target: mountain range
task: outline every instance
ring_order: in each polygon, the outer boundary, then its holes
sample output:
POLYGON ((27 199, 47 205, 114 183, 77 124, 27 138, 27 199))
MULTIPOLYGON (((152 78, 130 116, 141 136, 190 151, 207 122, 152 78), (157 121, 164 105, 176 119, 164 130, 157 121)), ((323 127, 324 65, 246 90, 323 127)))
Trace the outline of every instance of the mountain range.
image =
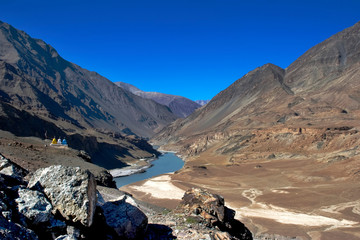
POLYGON ((192 113, 197 109, 202 106, 202 105, 187 98, 180 96, 173 95, 156 92, 147 92, 143 91, 132 85, 128 83, 122 82, 115 82, 115 84, 124 89, 127 90, 136 95, 146 99, 151 99, 158 103, 169 107, 172 112, 179 118, 185 118, 192 113))

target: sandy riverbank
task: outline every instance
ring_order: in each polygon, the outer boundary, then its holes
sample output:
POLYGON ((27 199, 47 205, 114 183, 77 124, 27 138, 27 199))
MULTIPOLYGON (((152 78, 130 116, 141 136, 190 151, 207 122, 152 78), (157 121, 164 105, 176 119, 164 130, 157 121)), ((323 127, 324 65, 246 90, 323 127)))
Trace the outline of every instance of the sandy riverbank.
POLYGON ((147 169, 151 167, 151 164, 147 164, 149 165, 141 166, 130 166, 122 168, 117 169, 113 169, 109 170, 110 174, 114 177, 112 178, 121 177, 122 177, 131 175, 144 172, 147 169))

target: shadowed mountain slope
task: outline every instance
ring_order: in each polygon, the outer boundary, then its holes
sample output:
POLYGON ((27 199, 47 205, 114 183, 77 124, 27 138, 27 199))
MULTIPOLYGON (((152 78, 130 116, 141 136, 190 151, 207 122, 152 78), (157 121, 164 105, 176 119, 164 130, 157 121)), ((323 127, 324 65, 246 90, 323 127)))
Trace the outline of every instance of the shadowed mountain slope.
POLYGON ((0 21, 0 130, 8 131, 18 136, 48 138, 59 137, 67 139, 70 147, 88 152, 94 163, 107 168, 113 168, 120 167, 143 158, 149 158, 160 153, 155 150, 144 140, 136 136, 148 138, 177 118, 169 108, 150 100, 144 99, 120 88, 107 79, 96 73, 87 70, 65 60, 60 56, 55 49, 41 40, 32 38, 24 32, 16 29, 7 24, 0 21))
POLYGON ((136 95, 137 95, 146 99, 151 99, 160 104, 168 106, 175 115, 180 118, 184 118, 194 112, 197 108, 201 107, 201 105, 187 98, 179 96, 154 92, 145 92, 130 84, 122 82, 115 82, 115 84, 124 89, 131 92, 136 95))
POLYGON ((1 100, 9 103, 14 106, 57 121, 58 126, 66 122, 81 128, 90 128, 105 131, 133 133, 139 136, 149 137, 176 118, 167 107, 137 96, 121 89, 107 79, 96 73, 82 68, 61 58, 55 49, 41 40, 34 39, 25 33, 16 29, 5 23, 0 23, 0 72, 1 76, 0 89, 1 100))

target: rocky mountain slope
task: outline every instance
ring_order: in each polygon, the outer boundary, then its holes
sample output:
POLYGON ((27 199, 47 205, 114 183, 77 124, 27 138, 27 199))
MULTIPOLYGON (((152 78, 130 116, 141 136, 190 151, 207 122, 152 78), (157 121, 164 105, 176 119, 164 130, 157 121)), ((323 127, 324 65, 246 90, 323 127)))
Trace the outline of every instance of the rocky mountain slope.
MULTIPOLYGON (((176 121, 156 135, 152 141, 157 144, 165 144, 161 149, 174 150, 186 158, 186 163, 182 170, 171 176, 172 181, 183 189, 196 186, 219 191, 240 213, 238 217, 251 219, 246 223, 255 236, 297 236, 303 239, 359 239, 360 194, 357 190, 360 170, 360 81, 360 23, 357 23, 310 49, 287 68, 283 69, 272 64, 266 64, 248 73, 212 99, 208 104, 185 119, 176 121)), ((136 197, 142 195, 133 190, 136 197)))
POLYGON ((65 128, 70 128, 70 124, 78 128, 96 129, 102 131, 122 132, 128 134, 134 134, 145 137, 149 137, 176 118, 167 107, 139 97, 120 88, 107 79, 94 72, 89 71, 65 60, 52 47, 41 40, 32 38, 24 32, 20 31, 5 23, 0 22, 0 91, 1 101, 10 104, 15 107, 32 113, 65 128))
POLYGON ((115 84, 122 88, 131 92, 136 95, 137 95, 146 99, 151 99, 158 103, 163 105, 168 106, 175 115, 180 118, 184 118, 191 114, 192 113, 201 106, 201 105, 189 99, 184 97, 156 92, 145 92, 130 84, 122 82, 115 82, 115 84))

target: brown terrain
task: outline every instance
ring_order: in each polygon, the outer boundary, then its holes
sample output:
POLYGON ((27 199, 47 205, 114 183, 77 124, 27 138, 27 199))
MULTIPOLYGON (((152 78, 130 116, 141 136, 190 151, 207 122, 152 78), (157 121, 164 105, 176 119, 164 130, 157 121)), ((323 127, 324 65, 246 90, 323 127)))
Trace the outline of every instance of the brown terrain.
POLYGON ((208 104, 183 120, 177 120, 154 137, 151 142, 162 145, 161 149, 176 151, 186 159, 184 168, 172 174, 168 174, 121 188, 130 192, 136 197, 163 206, 174 207, 185 190, 193 186, 204 188, 224 196, 228 205, 237 210, 237 216, 253 233, 256 239, 278 239, 282 237, 305 239, 360 239, 360 132, 360 22, 312 48, 287 68, 282 69, 272 64, 267 64, 250 72, 213 98, 208 104))

